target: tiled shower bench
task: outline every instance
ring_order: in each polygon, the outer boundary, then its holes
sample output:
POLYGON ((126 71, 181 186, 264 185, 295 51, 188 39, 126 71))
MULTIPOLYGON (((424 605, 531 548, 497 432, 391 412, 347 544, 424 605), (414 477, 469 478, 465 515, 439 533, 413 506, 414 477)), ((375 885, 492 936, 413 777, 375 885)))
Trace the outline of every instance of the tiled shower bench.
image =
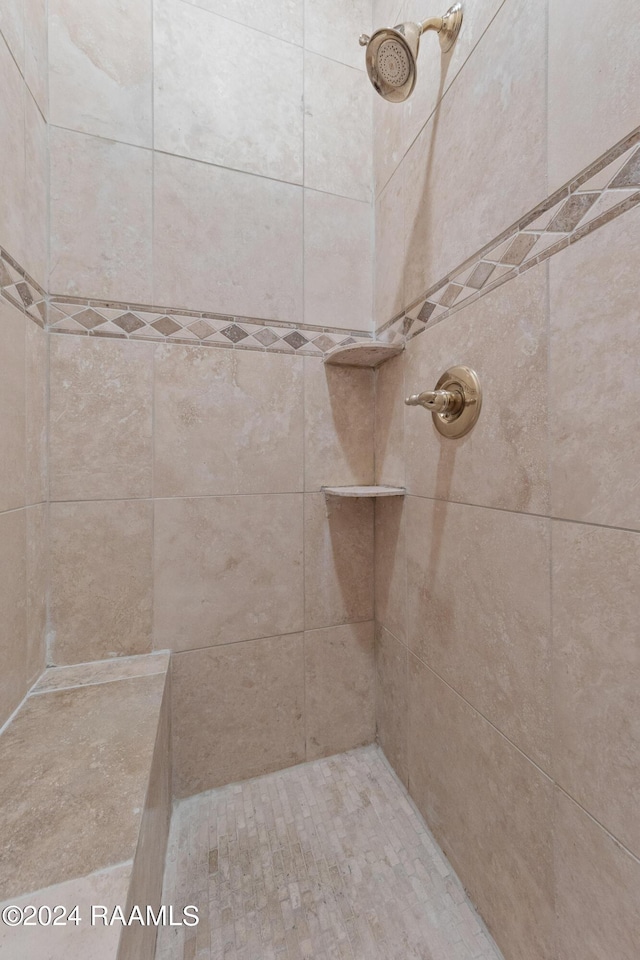
POLYGON ((139 960, 153 959, 156 927, 89 926, 89 905, 121 906, 127 916, 133 905, 160 907, 164 861, 171 809, 169 725, 169 653, 161 653, 50 669, 43 674, 0 737, 0 910, 7 905, 79 907, 80 925, 11 927, 0 922, 0 960, 139 960))

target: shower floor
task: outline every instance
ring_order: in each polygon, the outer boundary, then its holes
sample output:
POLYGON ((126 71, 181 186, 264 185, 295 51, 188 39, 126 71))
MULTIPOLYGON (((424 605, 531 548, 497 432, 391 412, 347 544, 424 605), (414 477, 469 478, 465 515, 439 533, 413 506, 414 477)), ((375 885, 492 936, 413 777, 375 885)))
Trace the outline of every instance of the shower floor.
POLYGON ((371 746, 211 791, 178 803, 173 812, 162 902, 180 908, 189 903, 198 906, 201 920, 196 928, 164 927, 159 932, 156 960, 348 960, 501 960, 501 955, 468 900, 456 876, 378 747, 371 746))

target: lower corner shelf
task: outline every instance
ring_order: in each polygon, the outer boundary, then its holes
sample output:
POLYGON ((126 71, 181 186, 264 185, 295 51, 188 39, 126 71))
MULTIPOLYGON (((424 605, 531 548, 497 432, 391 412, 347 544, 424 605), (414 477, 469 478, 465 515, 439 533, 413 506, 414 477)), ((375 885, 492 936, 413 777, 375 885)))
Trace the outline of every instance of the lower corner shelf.
POLYGON ((369 486, 340 486, 332 487, 326 486, 322 487, 323 492, 327 495, 339 497, 354 498, 374 498, 400 496, 404 496, 406 492, 405 488, 399 487, 380 485, 373 485, 369 486))

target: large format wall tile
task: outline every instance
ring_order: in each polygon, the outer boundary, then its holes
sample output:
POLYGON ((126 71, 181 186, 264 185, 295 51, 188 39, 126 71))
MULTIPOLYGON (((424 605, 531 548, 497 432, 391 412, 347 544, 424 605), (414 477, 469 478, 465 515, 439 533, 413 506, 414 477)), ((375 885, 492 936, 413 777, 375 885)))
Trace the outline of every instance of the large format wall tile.
POLYGON ((24 75, 28 86, 44 117, 49 119, 49 89, 48 37, 49 33, 47 12, 48 0, 24 0, 24 30, 25 56, 24 75))
MULTIPOLYGON (((395 103, 389 102, 372 92, 373 104, 373 168, 374 191, 377 197, 398 168, 404 154, 402 131, 402 124, 403 116, 402 107, 395 103)), ((374 28, 397 22, 403 18, 395 16, 388 18, 374 18, 374 28)), ((398 180, 402 185, 402 178, 398 180)))
POLYGON ((455 315, 427 330, 408 343, 405 382, 407 395, 433 389, 441 374, 453 364, 463 363, 477 371, 484 396, 479 421, 468 435, 456 441, 440 436, 429 413, 421 408, 405 408, 405 428, 407 483, 410 493, 540 514, 548 512, 548 471, 546 275, 543 267, 528 271, 524 276, 503 285, 455 315))
POLYGON ((195 5, 211 12, 284 40, 301 45, 303 41, 303 28, 304 0, 191 0, 195 5))
POLYGON ((405 389, 406 353, 385 362, 376 370, 375 393, 375 482, 381 484, 404 486, 406 478, 404 439, 405 389))
POLYGON ((25 412, 26 423, 25 488, 25 504, 41 503, 47 499, 48 483, 48 389, 49 339, 45 331, 32 322, 27 322, 25 333, 26 337, 25 412))
POLYGON ((342 0, 304 0, 305 24, 305 49, 333 60, 339 61, 364 70, 365 66, 364 50, 359 46, 358 39, 361 34, 371 32, 372 5, 370 0, 351 0, 347 3, 342 0))
POLYGON ((375 577, 375 616, 378 623, 382 624, 402 642, 406 642, 407 595, 405 516, 405 503, 402 497, 379 498, 375 503, 375 559, 374 563, 375 577))
POLYGON ((563 960, 632 960, 636 957, 640 938, 640 863, 611 837, 598 823, 561 791, 556 790, 554 837, 556 882, 557 940, 557 956, 563 960))
POLYGON ((311 53, 305 53, 305 133, 304 154, 305 186, 363 201, 371 200, 372 161, 370 136, 371 132, 372 89, 365 72, 311 53))
MULTIPOLYGON (((25 176, 25 87, 20 73, 5 43, 0 41, 0 88, 2 92, 0 99, 0 166, 3 182, 0 192, 0 245, 20 261, 24 262, 25 238, 25 225, 24 218, 26 197, 25 176)), ((1 16, 5 16, 5 21, 0 23, 7 29, 6 16, 12 13, 17 4, 3 4, 1 16)))
POLYGON ((153 505, 148 501, 106 501, 96 502, 55 503, 50 506, 50 635, 53 664, 59 665, 147 653, 151 648, 153 505))
POLYGON ((640 418, 640 379, 638 375, 638 250, 640 246, 640 210, 632 210, 558 254, 550 262, 551 344, 550 400, 552 441, 552 509, 554 516, 611 525, 640 529, 640 455, 633 431, 640 418))
POLYGON ((22 256, 21 265, 44 289, 48 285, 48 220, 49 198, 49 149, 48 126, 32 96, 28 93, 25 97, 25 190, 24 205, 25 235, 24 249, 21 255, 16 251, 14 255, 22 256))
POLYGON ((408 655, 407 648, 382 626, 378 625, 376 629, 376 713, 378 741, 387 758, 403 783, 408 784, 407 746, 408 724, 408 655))
POLYGON ((97 338, 58 335, 50 337, 50 493, 52 500, 85 500, 142 498, 151 496, 152 448, 153 345, 97 338))
POLYGON ((0 622, 0 716, 1 727, 21 701, 26 691, 27 673, 26 564, 26 510, 19 510, 0 514, 0 622))
POLYGON ((168 345, 156 347, 155 382, 155 436, 154 493, 158 497, 295 492, 303 489, 303 358, 280 355, 168 345))
POLYGON ((302 189, 292 185, 219 168, 194 161, 157 154, 155 160, 155 231, 154 236, 155 302, 203 310, 300 323, 303 308, 302 245, 303 204, 302 189))
POLYGON ((376 200, 375 213, 375 265, 374 276, 375 290, 374 319, 376 328, 399 314, 405 306, 404 287, 405 245, 403 183, 401 175, 396 173, 376 200))
POLYGON ((180 797, 201 792, 220 785, 257 776, 301 762, 305 757, 303 710, 304 700, 304 669, 303 634, 286 636, 178 653, 172 662, 174 795, 180 797))
POLYGON ((27 686, 31 685, 45 669, 46 651, 48 548, 48 535, 47 504, 42 503, 26 508, 26 670, 25 674, 27 686))
POLYGON ((375 738, 375 654, 373 621, 309 631, 304 634, 305 652, 305 690, 306 760, 312 760, 371 743, 375 738))
POLYGON ((152 40, 151 5, 147 0, 84 0, 79 4, 71 0, 51 0, 49 12, 51 122, 56 125, 141 146, 152 146, 152 40))
POLYGON ((546 196, 546 100, 545 69, 546 21, 539 4, 505 3, 481 43, 404 159, 406 254, 405 297, 411 302, 546 196))
POLYGON ((409 672, 409 752, 410 792, 459 876, 505 955, 523 960, 557 960, 552 945, 553 897, 552 835, 553 785, 549 779, 420 661, 410 655, 409 672))
POLYGON ((604 17, 598 0, 549 0, 550 41, 549 46, 549 191, 553 190, 572 178, 608 148, 633 130, 639 124, 638 101, 640 93, 640 64, 637 53, 640 42, 640 24, 635 0, 622 0, 616 5, 614 17, 604 17))
POLYGON ((326 365, 314 358, 305 358, 305 490, 317 490, 324 486, 370 484, 374 479, 373 431, 374 415, 374 376, 371 370, 326 365))
POLYGON ((24 0, 4 0, 0 9, 0 31, 19 68, 23 70, 24 58, 24 0))
POLYGON ((305 629, 311 629, 373 619, 374 560, 373 500, 327 497, 323 493, 305 494, 305 516, 304 539, 305 561, 305 629))
POLYGON ((372 327, 372 294, 371 207, 366 203, 305 189, 304 215, 305 250, 304 255, 304 288, 305 294, 304 323, 370 331, 372 327))
POLYGON ((50 131, 51 165, 51 254, 50 292, 57 294, 149 303, 152 295, 151 229, 152 225, 152 156, 150 151, 53 127, 50 131))
POLYGON ((636 574, 640 566, 640 534, 583 525, 555 522, 553 526, 554 677, 554 777, 562 787, 636 854, 640 856, 640 826, 637 813, 637 799, 640 792, 640 660, 638 649, 640 622, 636 574))
POLYGON ((24 316, 0 296, 0 507, 0 511, 22 507, 25 503, 25 457, 26 435, 25 410, 25 327, 27 322, 24 316))
POLYGON ((301 631, 303 624, 303 552, 302 495, 265 495, 193 499, 158 500, 155 506, 155 611, 154 643, 157 649, 183 650, 301 631))
POLYGON ((550 713, 550 565, 549 522, 545 519, 411 497, 406 503, 408 640, 410 649, 424 661, 529 756, 548 769, 551 736, 550 713))
POLYGON ((302 183, 303 113, 303 54, 300 48, 178 0, 164 0, 156 9, 154 30, 155 82, 154 100, 156 149, 245 171, 297 183, 302 183))
MULTIPOLYGON (((403 149, 408 149, 466 63, 480 41, 485 39, 483 35, 492 20, 503 4, 504 0, 473 0, 472 4, 464 4, 463 26, 452 50, 446 54, 441 53, 439 42, 434 32, 422 36, 418 78, 414 94, 399 108, 402 113, 403 149)), ((423 21, 427 14, 423 0, 406 0, 403 12, 403 20, 414 21, 423 21)), ((538 18, 543 19, 544 4, 538 4, 538 18)), ((474 55, 482 55, 480 48, 474 55)))

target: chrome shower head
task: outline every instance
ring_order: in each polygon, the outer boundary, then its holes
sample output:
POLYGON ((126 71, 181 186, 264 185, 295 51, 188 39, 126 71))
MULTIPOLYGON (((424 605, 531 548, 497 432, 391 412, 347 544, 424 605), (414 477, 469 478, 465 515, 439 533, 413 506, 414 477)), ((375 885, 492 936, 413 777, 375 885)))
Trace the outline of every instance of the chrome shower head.
POLYGON ((406 22, 391 28, 381 28, 371 36, 361 35, 359 43, 366 48, 366 63, 368 75, 375 90, 385 99, 392 102, 402 102, 410 96, 414 89, 417 76, 417 59, 421 34, 428 30, 434 30, 438 33, 442 50, 446 52, 453 46, 460 30, 463 15, 461 4, 457 3, 442 17, 429 19, 421 23, 406 22))

